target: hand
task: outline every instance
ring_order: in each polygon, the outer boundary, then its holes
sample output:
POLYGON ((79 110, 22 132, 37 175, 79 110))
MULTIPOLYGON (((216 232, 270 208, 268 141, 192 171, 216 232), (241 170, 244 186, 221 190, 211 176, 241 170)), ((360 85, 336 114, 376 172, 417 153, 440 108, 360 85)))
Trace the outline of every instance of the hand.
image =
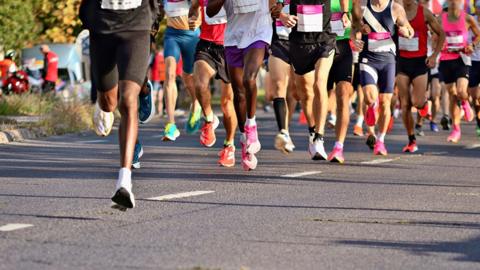
POLYGON ((189 28, 191 31, 195 30, 197 26, 197 16, 190 16, 188 20, 189 28))
POLYGON ((353 39, 352 42, 354 51, 361 52, 363 50, 364 46, 364 42, 360 39, 353 39))
POLYGON ((348 15, 348 13, 343 13, 342 17, 343 27, 345 28, 347 28, 351 27, 351 21, 348 15))
POLYGON ((413 28, 406 26, 401 26, 403 27, 399 27, 399 34, 404 37, 410 39, 414 37, 414 32, 413 28))
POLYGON ((362 24, 361 28, 361 32, 363 35, 367 35, 372 32, 372 31, 369 25, 367 24, 362 24))
POLYGON ((273 6, 270 10, 270 11, 272 18, 276 19, 279 18, 280 15, 283 8, 283 5, 281 3, 277 3, 277 4, 273 6))
POLYGON ((437 55, 433 54, 431 56, 426 59, 426 64, 428 68, 432 69, 436 67, 437 63, 437 55))
POLYGON ((465 47, 464 52, 466 55, 470 55, 474 52, 474 48, 472 44, 469 44, 469 45, 465 47))
POLYGON ((296 25, 298 18, 297 16, 287 14, 283 13, 281 13, 279 18, 281 22, 282 22, 285 27, 290 28, 294 27, 296 25))

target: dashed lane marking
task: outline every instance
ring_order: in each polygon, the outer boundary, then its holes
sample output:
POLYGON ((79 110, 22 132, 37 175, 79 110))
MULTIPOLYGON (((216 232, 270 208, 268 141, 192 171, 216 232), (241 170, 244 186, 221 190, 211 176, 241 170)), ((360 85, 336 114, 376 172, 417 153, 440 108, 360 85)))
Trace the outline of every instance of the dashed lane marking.
POLYGON ((365 161, 361 162, 361 164, 365 164, 369 165, 380 164, 391 162, 394 160, 392 159, 374 159, 376 160, 365 161))
POLYGON ((35 226, 32 224, 24 224, 10 223, 12 224, 7 224, 3 226, 0 227, 0 231, 3 232, 7 232, 22 229, 35 226))
POLYGON ((164 195, 156 197, 148 198, 144 200, 155 201, 163 201, 177 199, 190 197, 203 195, 213 193, 216 191, 208 190, 210 191, 195 191, 187 192, 172 194, 164 195))
POLYGON ((478 143, 476 144, 470 145, 465 147, 465 149, 470 150, 480 148, 480 143, 478 143))
POLYGON ((295 178, 299 177, 312 175, 317 174, 323 173, 320 171, 306 171, 304 172, 296 173, 283 175, 280 177, 289 178, 295 178))

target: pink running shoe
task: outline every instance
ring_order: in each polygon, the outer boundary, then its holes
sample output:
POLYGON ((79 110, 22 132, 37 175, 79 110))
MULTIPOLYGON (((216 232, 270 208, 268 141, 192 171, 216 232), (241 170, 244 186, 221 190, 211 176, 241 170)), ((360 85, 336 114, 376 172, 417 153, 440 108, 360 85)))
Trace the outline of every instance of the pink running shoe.
POLYGON ((474 115, 470 105, 468 101, 462 101, 461 104, 461 106, 464 112, 464 117, 465 121, 469 122, 473 121, 474 117, 474 115))
POLYGON ((461 135, 461 130, 458 128, 453 127, 452 132, 451 132, 447 139, 448 142, 457 143, 460 141, 461 135))
POLYGON ((377 117, 377 106, 375 102, 375 105, 369 105, 365 114, 365 123, 369 126, 375 126, 377 117))
POLYGON ((246 143, 247 139, 245 135, 242 135, 240 141, 241 146, 242 150, 241 152, 242 162, 241 161, 242 166, 245 171, 248 171, 256 169, 258 161, 254 154, 251 154, 247 152, 247 145, 246 143))
POLYGON ((332 162, 333 163, 338 163, 343 164, 345 161, 343 153, 343 148, 338 147, 334 147, 334 148, 331 153, 330 153, 328 157, 328 161, 332 162))
POLYGON ((381 142, 377 140, 377 141, 374 147, 374 155, 379 155, 386 156, 387 154, 387 150, 385 146, 384 142, 381 142))
POLYGON ((251 125, 253 126, 245 126, 246 144, 246 152, 250 154, 255 154, 259 152, 261 148, 261 145, 258 139, 257 126, 255 125, 251 125))

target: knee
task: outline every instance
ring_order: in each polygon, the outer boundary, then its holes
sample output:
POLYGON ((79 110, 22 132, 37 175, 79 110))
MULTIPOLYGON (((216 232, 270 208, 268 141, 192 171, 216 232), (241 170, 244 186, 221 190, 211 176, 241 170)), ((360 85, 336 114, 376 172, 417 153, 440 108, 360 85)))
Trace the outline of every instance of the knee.
POLYGON ((174 72, 167 72, 166 75, 165 82, 165 86, 168 87, 169 87, 175 84, 176 78, 176 73, 174 72))
POLYGON ((194 87, 195 87, 195 91, 197 94, 197 95, 202 93, 206 91, 209 91, 209 86, 208 82, 206 82, 199 80, 195 80, 194 87))
POLYGON ((243 77, 242 82, 245 87, 250 89, 256 86, 256 73, 246 72, 243 77))
POLYGON ((137 105, 138 100, 138 96, 133 95, 131 94, 127 94, 123 93, 120 97, 120 102, 119 106, 120 110, 122 113, 136 111, 138 108, 138 103, 137 105))
POLYGON ((417 98, 412 98, 412 105, 413 107, 418 108, 420 109, 424 107, 425 103, 425 99, 417 98))
POLYGON ((100 109, 105 112, 113 112, 116 108, 117 106, 116 101, 107 101, 104 99, 99 99, 98 101, 100 109))

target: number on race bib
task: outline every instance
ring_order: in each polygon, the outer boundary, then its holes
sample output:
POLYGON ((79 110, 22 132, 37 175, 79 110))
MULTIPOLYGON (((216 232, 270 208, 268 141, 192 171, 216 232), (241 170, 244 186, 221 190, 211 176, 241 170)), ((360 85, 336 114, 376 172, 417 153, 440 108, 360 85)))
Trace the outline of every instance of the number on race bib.
MULTIPOLYGON (((282 39, 288 40, 289 35, 291 32, 291 28, 285 27, 281 21, 277 19, 276 22, 276 32, 279 38, 282 39)), ((282 10, 282 13, 289 14, 290 10, 290 8, 289 1, 285 1, 285 5, 282 10)))
POLYGON ((419 39, 418 37, 414 37, 410 39, 403 37, 400 36, 399 39, 399 49, 403 51, 415 52, 419 50, 419 39))
POLYGON ((101 7, 102 9, 113 10, 123 10, 134 9, 142 5, 142 0, 102 0, 101 3, 101 7))
POLYGON ((189 5, 187 1, 188 0, 169 0, 165 2, 165 12, 168 17, 188 16, 189 10, 189 5))
POLYGON ((395 45, 392 39, 391 38, 391 33, 387 32, 383 32, 379 33, 375 32, 371 32, 368 36, 368 50, 371 52, 395 52, 395 45))
POLYGON ((323 32, 323 5, 297 5, 297 18, 298 16, 297 30, 300 32, 323 32))
POLYGON ((332 32, 336 34, 338 36, 344 36, 345 34, 345 30, 342 19, 343 13, 339 12, 332 14, 330 24, 332 32))

